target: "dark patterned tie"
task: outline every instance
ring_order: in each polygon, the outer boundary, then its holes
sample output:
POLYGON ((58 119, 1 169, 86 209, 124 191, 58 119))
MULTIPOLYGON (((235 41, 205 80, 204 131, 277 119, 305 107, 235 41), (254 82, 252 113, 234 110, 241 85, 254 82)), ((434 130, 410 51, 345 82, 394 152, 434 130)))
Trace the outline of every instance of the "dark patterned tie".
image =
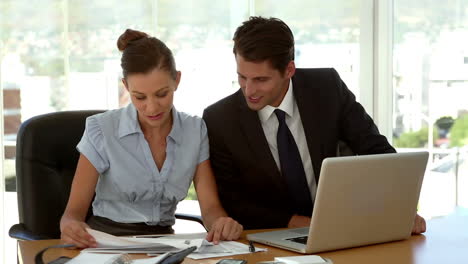
POLYGON ((293 136, 286 123, 285 118, 285 112, 276 108, 275 113, 279 122, 277 137, 278 152, 279 156, 282 174, 288 185, 289 192, 293 203, 292 207, 295 214, 307 216, 311 216, 312 210, 312 205, 311 196, 302 162, 299 151, 293 136))

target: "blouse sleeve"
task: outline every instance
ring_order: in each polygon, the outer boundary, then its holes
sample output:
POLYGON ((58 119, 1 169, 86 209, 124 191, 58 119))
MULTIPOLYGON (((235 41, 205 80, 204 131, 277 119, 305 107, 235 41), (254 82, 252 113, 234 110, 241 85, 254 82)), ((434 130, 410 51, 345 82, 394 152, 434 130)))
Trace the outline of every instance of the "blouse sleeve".
POLYGON ((205 124, 204 120, 201 120, 200 138, 201 140, 199 152, 199 156, 198 163, 199 164, 209 159, 209 142, 208 137, 206 124, 205 124))
POLYGON ((105 151, 104 142, 104 136, 100 127, 96 116, 91 116, 86 119, 86 125, 85 130, 83 136, 81 140, 77 146, 77 150, 87 158, 101 175, 105 171, 109 168, 109 160, 105 151))

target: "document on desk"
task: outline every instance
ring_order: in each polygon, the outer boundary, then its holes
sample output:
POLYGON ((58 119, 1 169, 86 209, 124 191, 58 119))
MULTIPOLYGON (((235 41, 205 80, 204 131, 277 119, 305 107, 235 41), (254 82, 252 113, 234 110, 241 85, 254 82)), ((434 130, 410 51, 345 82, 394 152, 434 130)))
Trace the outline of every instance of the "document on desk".
MULTIPOLYGON (((188 255, 189 258, 196 259, 201 259, 219 257, 228 256, 251 253, 249 246, 238 242, 232 241, 221 241, 218 245, 214 245, 214 244, 205 240, 206 233, 197 233, 193 234, 183 234, 171 235, 157 238, 153 241, 158 241, 158 243, 162 243, 170 245, 177 247, 183 244, 195 245, 199 248, 192 253, 188 255)), ((266 248, 255 248, 255 252, 266 251, 266 248)))
MULTIPOLYGON (((236 255, 254 253, 254 252, 250 252, 248 245, 233 241, 221 241, 217 246, 205 240, 206 243, 197 251, 191 253, 188 257, 196 260, 201 259, 219 257, 236 255)), ((256 247, 255 252, 259 252, 268 250, 265 248, 260 248, 256 247)))
POLYGON ((87 248, 83 250, 84 252, 107 253, 163 253, 177 251, 189 247, 189 244, 182 247, 175 247, 171 245, 161 243, 157 241, 151 240, 146 239, 142 241, 140 239, 128 237, 119 237, 115 236, 99 231, 91 229, 87 229, 88 233, 92 235, 95 239, 98 245, 96 248, 87 248))
MULTIPOLYGON (((145 253, 149 255, 153 255, 161 253, 176 251, 196 245, 197 249, 187 257, 194 259, 201 259, 206 258, 227 256, 250 253, 249 246, 238 242, 230 241, 221 241, 217 246, 205 240, 206 233, 174 235, 170 235, 159 237, 149 236, 127 237, 119 237, 91 229, 86 229, 96 240, 98 247, 85 249, 82 251, 89 252, 112 253, 145 253)), ((263 248, 256 248, 254 252, 267 251, 263 248)))
POLYGON ((87 264, 91 263, 96 264, 114 264, 112 263, 120 264, 124 263, 143 264, 158 264, 166 257, 168 253, 160 255, 156 257, 143 259, 133 260, 126 254, 106 254, 87 252, 82 251, 79 255, 72 259, 67 262, 67 264, 87 264))

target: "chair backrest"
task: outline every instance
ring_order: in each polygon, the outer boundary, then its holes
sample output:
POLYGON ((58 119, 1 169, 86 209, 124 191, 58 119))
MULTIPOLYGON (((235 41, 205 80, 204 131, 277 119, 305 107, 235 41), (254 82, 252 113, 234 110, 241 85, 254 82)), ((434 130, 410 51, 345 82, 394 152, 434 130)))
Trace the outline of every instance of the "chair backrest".
POLYGON ((87 111, 69 111, 50 113, 34 117, 24 122, 21 126, 17 136, 16 159, 17 187, 19 218, 20 222, 31 232, 49 238, 60 238, 59 222, 68 201, 71 185, 79 156, 76 146, 82 137, 85 126, 85 121, 88 116, 103 112, 95 110, 87 111))

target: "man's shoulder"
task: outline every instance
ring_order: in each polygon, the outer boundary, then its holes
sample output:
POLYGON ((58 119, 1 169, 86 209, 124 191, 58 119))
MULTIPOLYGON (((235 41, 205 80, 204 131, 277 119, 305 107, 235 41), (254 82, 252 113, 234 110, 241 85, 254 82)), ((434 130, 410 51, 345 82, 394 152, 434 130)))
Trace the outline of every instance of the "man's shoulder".
POLYGON ((334 68, 296 68, 296 71, 293 78, 309 79, 316 80, 328 79, 332 78, 333 79, 338 77, 339 76, 337 72, 334 68))
POLYGON ((292 79, 293 86, 297 96, 307 96, 311 93, 323 93, 323 95, 327 94, 331 96, 334 96, 340 87, 342 82, 340 77, 336 70, 332 68, 297 68, 295 73, 292 79))
POLYGON ((238 99, 242 96, 240 93, 243 93, 239 90, 234 93, 208 106, 204 111, 203 117, 204 119, 209 118, 211 118, 219 116, 224 116, 228 113, 232 113, 238 110, 239 106, 239 105, 242 101, 238 99))

